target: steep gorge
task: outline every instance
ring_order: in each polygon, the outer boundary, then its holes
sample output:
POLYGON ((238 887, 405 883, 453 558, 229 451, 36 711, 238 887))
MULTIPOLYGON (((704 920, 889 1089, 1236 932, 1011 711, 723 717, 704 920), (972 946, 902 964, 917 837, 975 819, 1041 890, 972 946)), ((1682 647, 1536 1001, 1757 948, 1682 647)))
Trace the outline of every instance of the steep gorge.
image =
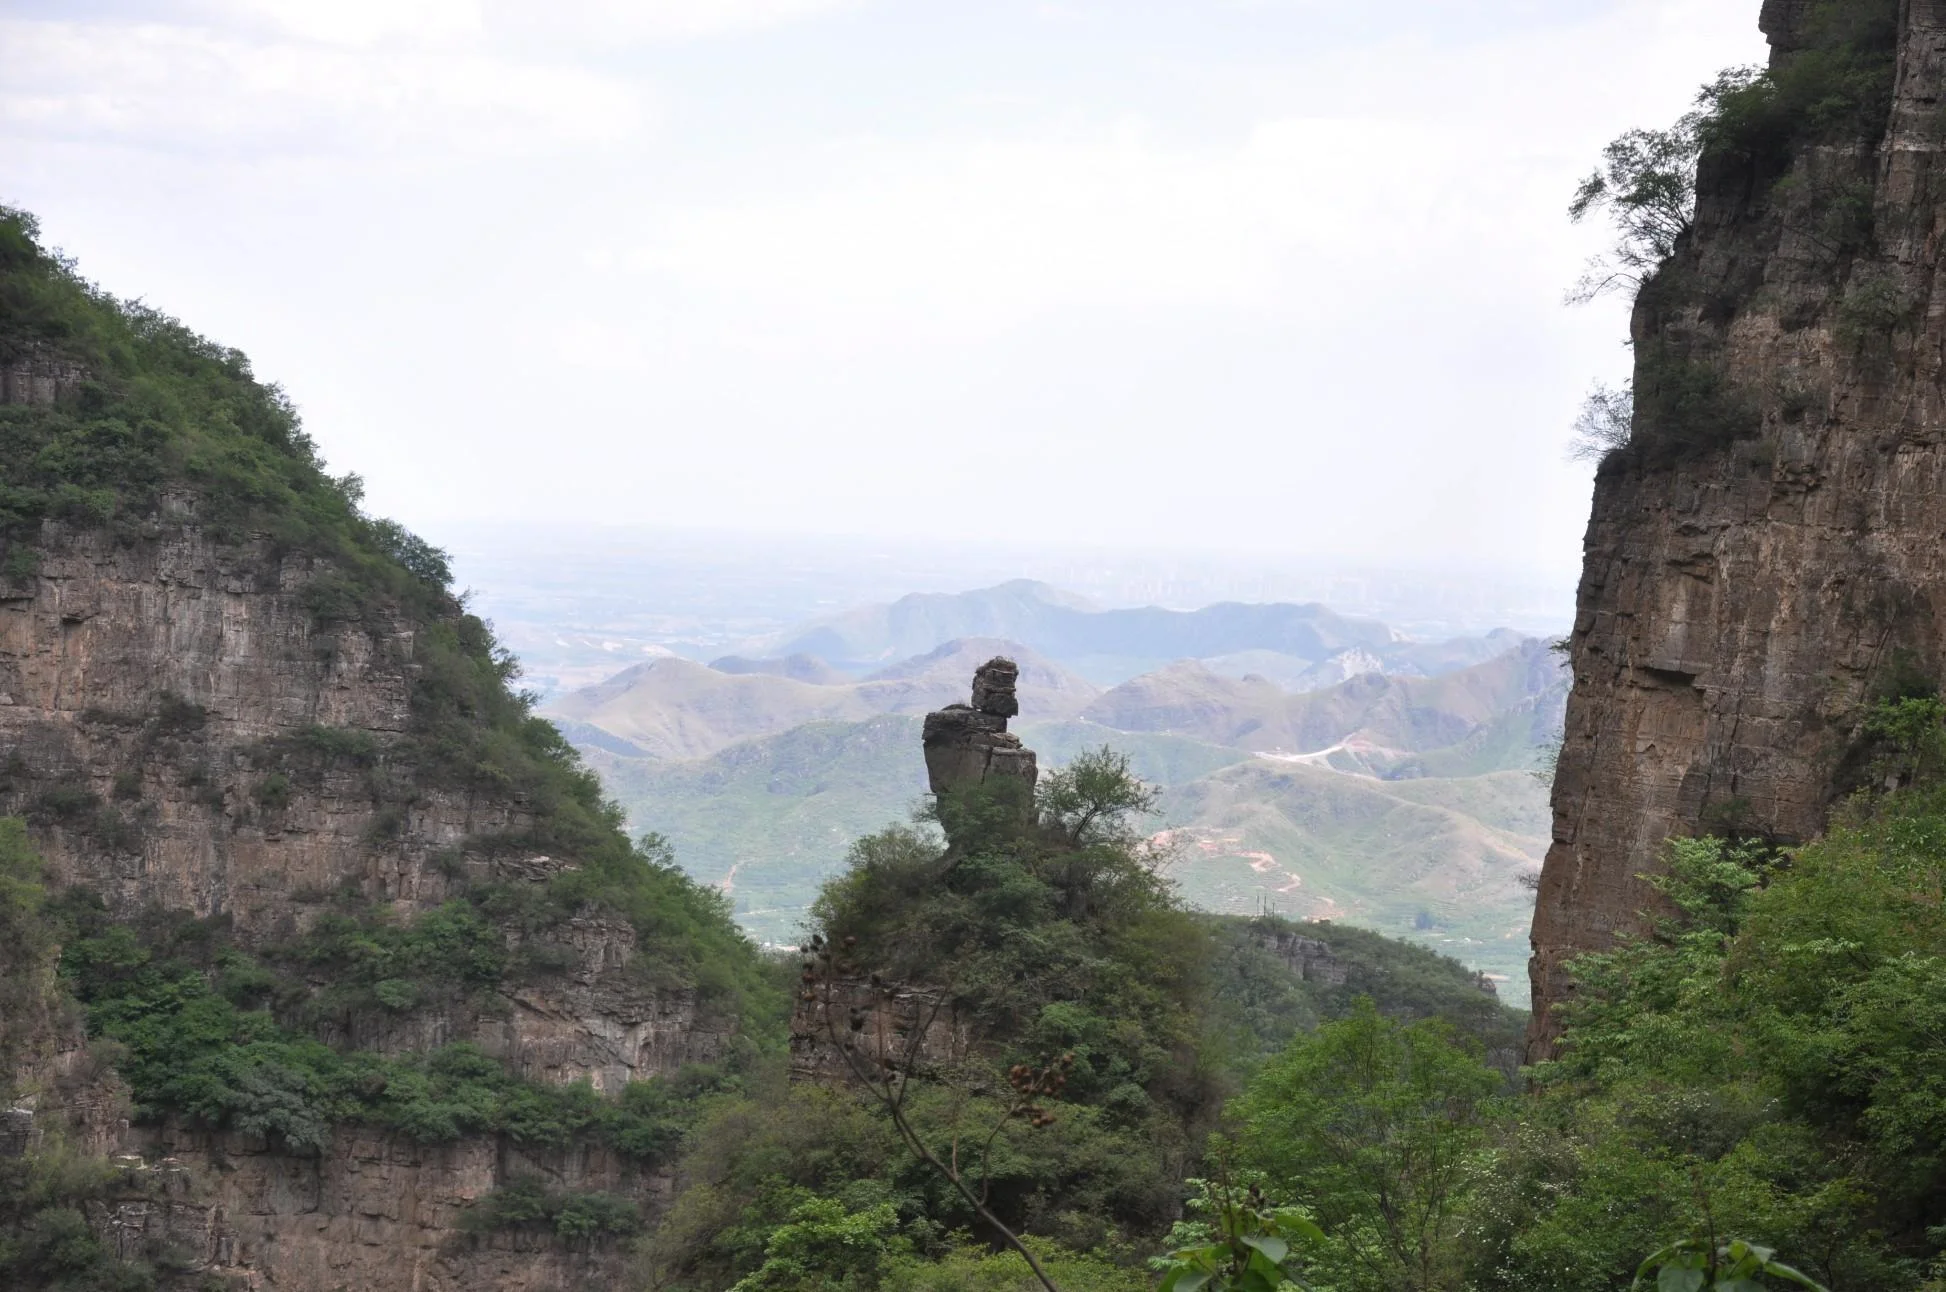
POLYGON ((1673 835, 1724 830, 1786 844, 1815 836, 1836 799, 1857 782, 1862 719, 1874 699, 1938 681, 1946 648, 1946 294, 1940 283, 1946 167, 1946 2, 1765 0, 1760 21, 1773 49, 1769 79, 1719 115, 1704 143, 1693 223, 1638 295, 1632 323, 1636 404, 1632 443, 1610 454, 1598 474, 1572 641, 1574 683, 1554 792, 1554 830, 1533 925, 1531 1058, 1550 1054, 1561 1024, 1552 1008, 1570 995, 1567 960, 1635 927, 1655 897, 1641 877, 1659 867, 1663 842, 1673 835), (1831 116, 1830 102, 1855 102, 1856 112, 1831 116))

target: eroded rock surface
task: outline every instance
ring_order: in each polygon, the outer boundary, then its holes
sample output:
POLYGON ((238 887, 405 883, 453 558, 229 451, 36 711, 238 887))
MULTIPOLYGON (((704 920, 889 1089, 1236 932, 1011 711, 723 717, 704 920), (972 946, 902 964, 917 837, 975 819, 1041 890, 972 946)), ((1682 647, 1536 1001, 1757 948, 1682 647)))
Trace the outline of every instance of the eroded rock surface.
MULTIPOLYGON (((1599 471, 1572 641, 1575 682, 1554 792, 1554 839, 1542 878, 1534 924, 1532 1059, 1549 1054, 1559 1026, 1549 1009, 1570 991, 1564 961, 1639 925, 1654 896, 1640 877, 1658 868, 1669 836, 1728 826, 1789 843, 1821 829, 1872 692, 1895 666, 1940 677, 1946 628, 1946 294, 1939 290, 1946 207, 1937 200, 1946 148, 1936 107, 1946 89, 1946 3, 1916 0, 1904 7, 1895 102, 1883 136, 1798 149, 1786 185, 1726 158, 1704 158, 1695 227, 1637 305, 1633 323, 1639 404, 1657 354, 1704 361, 1725 375, 1754 423, 1732 443, 1681 456, 1625 451, 1599 471), (1839 228, 1832 214, 1840 200, 1869 211, 1869 231, 1839 228)), ((1810 3, 1768 0, 1762 18, 1778 61, 1802 47, 1810 3)))
MULTIPOLYGON (((42 528, 37 571, 0 584, 0 814, 26 815, 56 885, 86 884, 125 917, 154 906, 225 918, 244 946, 265 946, 300 934, 347 892, 410 918, 456 895, 464 882, 542 883, 566 863, 513 844, 533 822, 529 807, 507 792, 447 788, 413 764, 408 733, 419 643, 409 622, 376 613, 354 623, 321 620, 308 596, 323 570, 263 536, 217 539, 180 500, 145 534, 42 528), (358 758, 301 755, 324 734, 358 758)), ((59 1093, 71 1144, 128 1158, 127 1184, 90 1216, 120 1251, 165 1251, 196 1279, 281 1292, 511 1292, 611 1284, 623 1258, 614 1243, 570 1246, 543 1232, 470 1237, 455 1224, 465 1205, 516 1177, 536 1174, 559 1189, 602 1189, 656 1207, 668 1183, 586 1143, 523 1150, 495 1136, 430 1147, 346 1125, 319 1156, 289 1153, 261 1141, 178 1128, 131 1128, 112 1079, 81 1076, 59 1093)), ((525 1076, 548 1083, 587 1080, 605 1090, 722 1054, 735 1022, 701 1010, 694 992, 656 988, 636 971, 637 935, 627 921, 593 910, 536 933, 507 928, 508 947, 545 966, 500 991, 402 1012, 351 1013, 322 1025, 326 1040, 395 1054, 472 1040, 525 1076)), ((78 1035, 40 1037, 28 1084, 50 1090, 88 1060, 78 1035)), ((33 1132, 29 1107, 0 1125, 0 1152, 33 1132)))
POLYGON ((1030 805, 1038 773, 1036 754, 1023 746, 1019 737, 1007 731, 1008 720, 1020 712, 1017 695, 1018 667, 1012 660, 997 657, 976 670, 970 705, 954 705, 926 715, 923 730, 924 752, 931 791, 940 797, 988 786, 1019 797, 1023 804, 1030 805))

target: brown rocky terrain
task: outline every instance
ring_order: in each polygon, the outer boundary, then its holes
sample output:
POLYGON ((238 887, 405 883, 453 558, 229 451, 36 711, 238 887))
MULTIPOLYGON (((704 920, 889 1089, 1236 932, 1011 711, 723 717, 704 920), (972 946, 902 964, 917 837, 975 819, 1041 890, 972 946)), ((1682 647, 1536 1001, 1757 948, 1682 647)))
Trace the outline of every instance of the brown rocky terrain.
MULTIPOLYGON (((1787 843, 1814 835, 1844 785, 1863 710, 1907 673, 1937 681, 1946 631, 1940 534, 1946 533, 1946 295, 1939 291, 1945 208, 1937 198, 1946 143, 1937 106, 1946 90, 1946 4, 1912 0, 1900 8, 1896 84, 1884 129, 1794 143, 1781 158, 1705 150, 1693 226, 1639 297, 1634 315, 1636 443, 1608 458, 1598 476, 1572 644, 1574 684, 1554 795, 1554 828, 1533 929, 1534 1022, 1529 1057, 1546 1055, 1559 1028, 1549 1009, 1569 991, 1563 962, 1638 925, 1652 895, 1643 881, 1670 835, 1723 827, 1787 843), (1713 396, 1716 420, 1739 423, 1708 445, 1684 448, 1670 415, 1683 380, 1713 396)), ((1781 71, 1811 42, 1816 6, 1768 0, 1760 18, 1781 71)))
MULTIPOLYGON (((155 906, 228 919, 243 946, 296 936, 348 888, 405 916, 444 902, 466 876, 538 883, 564 864, 543 854, 478 847, 493 836, 517 836, 531 816, 517 798, 475 790, 416 788, 403 800, 374 789, 369 771, 339 765, 296 777, 274 802, 263 795, 265 750, 315 727, 395 743, 408 726, 415 641, 411 623, 321 629, 300 594, 316 572, 306 561, 279 558, 265 539, 217 542, 190 517, 135 543, 49 527, 38 574, 0 587, 0 811, 28 815, 55 885, 84 884, 126 917, 155 906)), ((199 1272, 235 1277, 240 1286, 332 1292, 338 1289, 533 1288, 573 1285, 615 1256, 517 1232, 476 1241, 455 1227, 463 1208, 515 1174, 537 1173, 566 1188, 602 1189, 653 1201, 665 1182, 592 1145, 521 1151, 491 1137, 424 1146, 381 1131, 341 1128, 322 1155, 289 1154, 257 1137, 174 1126, 130 1128, 101 1097, 107 1114, 88 1130, 97 1147, 132 1156, 130 1200, 96 1211, 121 1248, 163 1243, 199 1272)), ((546 1082, 587 1081, 604 1090, 716 1055, 731 1024, 698 1012, 694 992, 647 991, 626 972, 638 940, 628 921, 592 910, 534 937, 551 945, 560 971, 504 991, 493 1010, 344 1017, 341 1041, 378 1052, 413 1051, 470 1039, 523 1075, 546 1082)), ((80 1039, 69 1033, 50 1046, 61 1069, 84 1061, 80 1039)))

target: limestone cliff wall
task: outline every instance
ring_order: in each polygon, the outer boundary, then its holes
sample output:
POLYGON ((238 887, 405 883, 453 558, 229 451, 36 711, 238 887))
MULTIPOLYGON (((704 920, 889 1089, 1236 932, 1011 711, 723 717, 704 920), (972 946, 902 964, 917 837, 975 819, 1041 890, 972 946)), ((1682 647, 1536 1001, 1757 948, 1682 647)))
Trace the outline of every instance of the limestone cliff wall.
MULTIPOLYGON (((1946 2, 1905 0, 1893 108, 1884 134, 1797 149, 1782 183, 1735 158, 1704 156, 1694 228, 1638 302, 1633 324, 1639 401, 1653 353, 1709 362, 1752 411, 1756 433, 1681 460, 1635 451, 1613 455, 1598 474, 1572 641, 1574 684, 1554 793, 1554 840, 1543 871, 1533 931, 1535 1012, 1529 1057, 1548 1053, 1559 1026, 1548 1010, 1569 991, 1563 961, 1636 925, 1652 897, 1639 877, 1657 866, 1667 837, 1723 824, 1793 842, 1821 829, 1873 690, 1896 664, 1939 674, 1946 644, 1946 293, 1940 290, 1946 74, 1946 2)), ((1761 18, 1779 61, 1803 46, 1809 3, 1769 0, 1761 18)))
MULTIPOLYGON (((181 501, 146 534, 118 537, 49 524, 41 533, 39 571, 0 583, 0 814, 25 814, 57 884, 87 884, 125 916, 154 905, 229 918, 244 945, 265 945, 303 930, 346 889, 410 915, 449 898, 463 878, 539 883, 563 863, 532 852, 480 846, 529 823, 524 804, 504 794, 425 787, 396 758, 409 720, 415 634, 405 621, 321 626, 303 593, 320 572, 308 559, 283 555, 268 536, 217 539, 181 501), (316 726, 365 739, 378 753, 374 766, 321 765, 266 794, 266 749, 316 726)), ((584 1145, 558 1144, 525 1156, 495 1138, 434 1147, 343 1127, 322 1157, 288 1156, 261 1142, 176 1128, 133 1128, 113 1115, 114 1098, 77 1086, 61 1102, 93 1105, 79 1132, 96 1147, 131 1155, 129 1200, 103 1206, 96 1220, 122 1244, 161 1244, 181 1253, 192 1273, 283 1292, 564 1288, 602 1284, 620 1259, 612 1245, 578 1250, 533 1234, 470 1239, 454 1226, 464 1205, 518 1174, 655 1201, 667 1183, 584 1145)), ((604 1090, 721 1053, 734 1021, 707 1016, 690 992, 649 990, 627 971, 638 948, 627 921, 592 911, 534 937, 550 943, 550 970, 489 1003, 338 1020, 335 1040, 395 1052, 472 1039, 528 1077, 549 1081, 591 1080, 604 1090)), ((41 1048, 75 1059, 79 1040, 64 1036, 41 1048)))

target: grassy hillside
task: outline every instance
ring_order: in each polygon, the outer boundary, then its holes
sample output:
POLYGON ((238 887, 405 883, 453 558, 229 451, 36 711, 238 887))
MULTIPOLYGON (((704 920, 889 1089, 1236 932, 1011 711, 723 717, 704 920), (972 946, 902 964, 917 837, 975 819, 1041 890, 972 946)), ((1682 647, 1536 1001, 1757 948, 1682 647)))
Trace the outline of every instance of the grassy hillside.
POLYGON ((779 735, 740 744, 706 759, 684 762, 621 758, 597 749, 586 754, 613 796, 627 809, 632 827, 663 833, 690 874, 727 892, 740 923, 757 939, 778 943, 792 942, 821 881, 841 868, 853 840, 907 816, 928 787, 920 750, 920 718, 889 714, 858 723, 814 722, 779 735))
POLYGON ((1520 879, 1536 872, 1546 848, 1546 793, 1525 773, 1503 772, 1475 778, 1386 782, 1310 767, 1253 760, 1171 789, 1163 802, 1180 853, 1170 872, 1190 904, 1210 911, 1253 914, 1266 902, 1285 915, 1346 920, 1428 945, 1507 980, 1509 1000, 1523 999, 1532 894, 1520 879))

